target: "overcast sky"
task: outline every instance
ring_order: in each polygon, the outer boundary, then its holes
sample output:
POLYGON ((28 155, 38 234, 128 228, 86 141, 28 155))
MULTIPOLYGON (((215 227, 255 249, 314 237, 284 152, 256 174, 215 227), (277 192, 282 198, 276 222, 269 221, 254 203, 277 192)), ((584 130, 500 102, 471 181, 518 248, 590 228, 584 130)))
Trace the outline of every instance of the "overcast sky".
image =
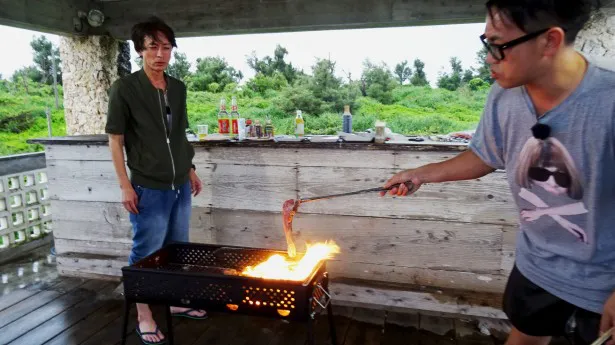
MULTIPOLYGON (((280 44, 288 50, 287 61, 309 73, 316 58, 330 58, 337 63, 337 73, 342 76, 342 71, 350 72, 354 80, 361 74, 363 61, 367 58, 374 62, 386 62, 392 71, 396 63, 405 60, 411 62, 417 57, 425 62, 425 71, 430 82, 434 83, 440 71, 449 69, 449 59, 453 56, 460 57, 464 69, 476 65, 476 53, 481 47, 479 37, 483 32, 485 24, 464 24, 460 25, 426 26, 416 27, 342 30, 222 36, 187 38, 178 39, 178 50, 186 54, 193 66, 197 57, 212 56, 224 57, 230 65, 242 71, 246 79, 252 77, 254 73, 247 65, 246 58, 254 50, 259 57, 273 54, 276 44, 280 44)), ((42 33, 4 26, 0 26, 0 35, 4 53, 0 55, 0 73, 5 78, 10 77, 14 71, 24 66, 32 64, 32 51, 29 44, 33 36, 42 33)), ((44 34, 55 44, 59 43, 60 38, 55 35, 44 34)), ((133 64, 133 71, 137 67, 133 64)), ((132 51, 133 57, 137 55, 132 51)))

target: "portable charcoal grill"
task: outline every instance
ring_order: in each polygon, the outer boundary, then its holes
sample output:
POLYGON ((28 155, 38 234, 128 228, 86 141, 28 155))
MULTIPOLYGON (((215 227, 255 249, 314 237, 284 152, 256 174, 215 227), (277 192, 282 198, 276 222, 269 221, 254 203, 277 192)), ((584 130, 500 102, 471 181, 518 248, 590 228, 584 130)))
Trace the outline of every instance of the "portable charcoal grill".
POLYGON ((126 337, 129 311, 132 303, 141 303, 165 305, 168 331, 167 337, 170 344, 173 345, 173 336, 170 306, 185 307, 282 319, 307 323, 307 344, 314 344, 314 330, 313 323, 316 315, 327 310, 332 345, 337 345, 325 262, 321 261, 305 281, 301 282, 267 279, 239 275, 248 265, 253 267, 269 258, 273 254, 287 255, 285 252, 266 249, 187 243, 172 243, 130 266, 122 268, 125 302, 124 323, 122 333, 122 345, 126 343, 126 337))

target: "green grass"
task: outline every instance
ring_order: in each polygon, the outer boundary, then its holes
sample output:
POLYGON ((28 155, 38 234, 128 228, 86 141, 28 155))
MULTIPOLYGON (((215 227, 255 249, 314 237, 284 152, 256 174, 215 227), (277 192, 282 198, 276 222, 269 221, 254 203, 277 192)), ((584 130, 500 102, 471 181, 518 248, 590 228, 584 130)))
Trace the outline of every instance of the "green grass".
MULTIPOLYGON (((360 97, 357 102, 357 109, 353 109, 353 130, 363 131, 374 126, 376 120, 384 120, 392 131, 407 135, 443 134, 475 128, 481 115, 488 90, 474 91, 464 88, 455 91, 409 86, 399 86, 393 92, 394 104, 386 105, 368 97, 360 97)), ((45 112, 46 107, 52 108, 52 135, 57 136, 67 135, 63 109, 54 110, 54 99, 51 87, 44 85, 29 84, 29 96, 20 87, 7 88, 6 84, 0 84, 0 124, 4 122, 4 127, 0 127, 0 155, 39 151, 43 149, 40 145, 29 145, 25 140, 47 136, 47 126, 45 112), (20 115, 30 122, 23 124, 13 120, 20 115)), ((263 125, 267 117, 271 118, 276 134, 292 134, 295 113, 282 111, 285 100, 282 91, 268 90, 263 96, 247 90, 236 92, 239 110, 243 117, 260 120, 263 125)), ((229 110, 232 93, 188 92, 187 106, 190 125, 195 132, 198 124, 208 124, 210 133, 217 132, 217 116, 219 101, 224 96, 229 110)), ((342 130, 341 108, 338 113, 309 114, 304 112, 305 130, 307 134, 334 134, 342 130)))

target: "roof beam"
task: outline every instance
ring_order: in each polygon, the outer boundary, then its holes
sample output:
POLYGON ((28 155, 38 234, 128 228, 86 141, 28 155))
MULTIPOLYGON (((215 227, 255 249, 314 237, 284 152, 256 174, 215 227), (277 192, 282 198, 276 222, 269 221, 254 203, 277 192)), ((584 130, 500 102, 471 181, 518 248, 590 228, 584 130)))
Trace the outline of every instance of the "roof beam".
POLYGON ((151 15, 157 15, 173 27, 179 37, 268 32, 299 31, 333 29, 447 24, 481 22, 485 20, 484 0, 300 0, 185 0, 181 1, 159 0, 107 0, 97 2, 107 17, 105 27, 113 36, 125 39, 129 37, 131 26, 151 15))
MULTIPOLYGON (((77 11, 88 11, 89 0, 0 0, 0 25, 4 25, 43 32, 62 35, 79 34, 74 28, 73 18, 77 17, 77 11)), ((81 34, 86 34, 88 30, 84 30, 81 34)), ((87 28, 86 24, 83 28, 87 28)))

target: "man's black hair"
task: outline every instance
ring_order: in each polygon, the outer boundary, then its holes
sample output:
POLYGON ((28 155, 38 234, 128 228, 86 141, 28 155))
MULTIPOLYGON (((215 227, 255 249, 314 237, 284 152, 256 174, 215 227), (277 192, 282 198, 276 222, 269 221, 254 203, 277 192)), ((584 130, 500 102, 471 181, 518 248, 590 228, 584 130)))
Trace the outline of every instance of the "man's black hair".
POLYGON ((135 24, 132 28, 131 36, 136 52, 140 52, 144 50, 144 41, 146 37, 150 36, 153 40, 158 41, 157 35, 158 31, 166 37, 173 47, 177 47, 175 35, 174 31, 163 21, 157 17, 150 17, 148 20, 135 24))
POLYGON ((486 6, 489 14, 492 18, 494 9, 507 17, 518 27, 523 31, 527 33, 545 28, 555 27, 559 27, 565 30, 565 43, 569 45, 573 44, 579 32, 584 26, 589 19, 594 4, 598 5, 595 0, 488 0, 486 6))

